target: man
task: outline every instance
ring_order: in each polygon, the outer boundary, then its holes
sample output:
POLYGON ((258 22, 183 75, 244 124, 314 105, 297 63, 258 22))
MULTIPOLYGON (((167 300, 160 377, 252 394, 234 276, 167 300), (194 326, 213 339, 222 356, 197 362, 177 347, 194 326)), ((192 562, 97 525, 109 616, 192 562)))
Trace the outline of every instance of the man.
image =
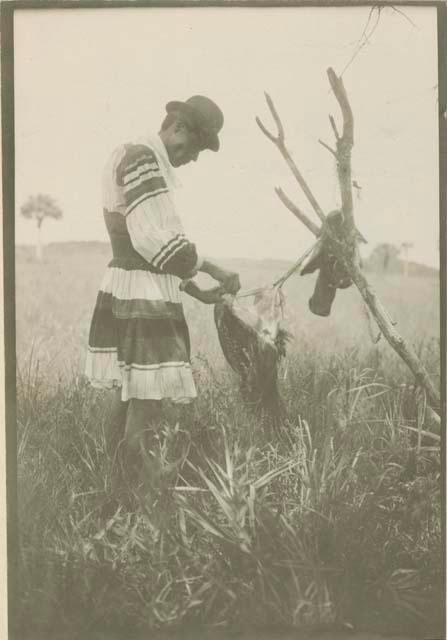
POLYGON ((114 253, 99 290, 90 329, 86 374, 94 386, 116 390, 107 439, 110 451, 114 449, 117 438, 124 436, 127 453, 127 465, 141 472, 144 455, 143 437, 146 430, 156 430, 162 400, 167 399, 175 403, 189 403, 196 395, 190 360, 189 334, 182 307, 180 288, 208 305, 218 302, 224 293, 236 294, 240 287, 238 275, 223 269, 198 255, 194 244, 187 239, 174 204, 173 191, 178 185, 173 169, 197 160, 202 150, 219 150, 219 133, 223 125, 223 114, 214 102, 203 96, 194 96, 183 102, 169 102, 166 107, 167 114, 157 135, 115 149, 106 166, 103 179, 103 197, 104 217, 114 253), (208 291, 201 291, 191 279, 200 270, 218 281, 219 285, 208 291))

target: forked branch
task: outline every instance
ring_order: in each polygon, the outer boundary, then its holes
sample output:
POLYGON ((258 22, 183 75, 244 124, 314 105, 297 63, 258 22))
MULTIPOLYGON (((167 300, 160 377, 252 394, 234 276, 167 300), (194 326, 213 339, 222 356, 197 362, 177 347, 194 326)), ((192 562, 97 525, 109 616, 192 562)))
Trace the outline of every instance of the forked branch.
MULTIPOLYGON (((342 203, 343 225, 343 238, 336 238, 331 236, 333 249, 337 256, 342 262, 352 281, 357 287, 363 299, 389 344, 409 367, 419 385, 425 389, 430 406, 440 415, 441 408, 440 395, 424 366, 409 343, 397 332, 387 312, 360 269, 357 244, 364 239, 355 227, 353 207, 351 165, 351 153, 354 142, 354 117, 342 79, 330 67, 327 71, 329 82, 340 107, 343 120, 343 128, 341 137, 333 117, 329 116, 330 123, 335 136, 336 150, 322 143, 336 158, 338 176, 342 203)), ((276 146, 286 161, 300 186, 322 222, 327 220, 291 156, 285 144, 284 128, 271 98, 266 93, 266 98, 279 133, 275 136, 269 132, 258 117, 256 120, 261 130, 276 146)), ((295 205, 289 199, 280 188, 275 188, 277 195, 288 209, 316 236, 321 235, 321 230, 295 205)))
POLYGON ((298 169, 285 143, 285 137, 283 125, 272 99, 266 92, 265 94, 266 100, 271 112, 273 118, 276 124, 278 132, 276 136, 269 131, 262 122, 259 117, 256 117, 256 121, 259 127, 266 137, 272 141, 278 149, 288 165, 291 171, 307 198, 314 210, 322 222, 326 221, 324 213, 313 194, 307 183, 298 169))
POLYGON ((275 144, 279 145, 284 143, 284 129, 280 118, 273 102, 273 101, 267 92, 264 93, 268 105, 270 109, 273 118, 277 127, 277 136, 275 136, 270 132, 266 128, 258 117, 256 117, 256 121, 258 125, 266 136, 275 144))

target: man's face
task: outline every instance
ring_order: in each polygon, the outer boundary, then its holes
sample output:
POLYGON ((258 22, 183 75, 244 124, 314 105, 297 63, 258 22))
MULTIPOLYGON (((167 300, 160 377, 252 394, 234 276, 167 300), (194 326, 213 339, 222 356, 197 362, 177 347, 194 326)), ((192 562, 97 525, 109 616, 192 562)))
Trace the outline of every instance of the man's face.
POLYGON ((169 159, 172 166, 177 167, 188 164, 189 162, 196 161, 200 153, 203 149, 201 142, 199 133, 193 129, 190 125, 179 121, 173 125, 173 129, 166 146, 169 159))

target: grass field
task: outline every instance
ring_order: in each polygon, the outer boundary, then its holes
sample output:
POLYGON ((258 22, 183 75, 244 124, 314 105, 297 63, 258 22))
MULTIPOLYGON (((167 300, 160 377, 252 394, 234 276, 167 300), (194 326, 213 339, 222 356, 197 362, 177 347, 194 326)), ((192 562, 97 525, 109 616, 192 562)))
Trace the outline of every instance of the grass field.
MULTIPOLYGON (((182 483, 170 478, 161 489, 160 502, 150 510, 142 503, 128 503, 111 481, 111 462, 105 451, 103 426, 108 414, 109 396, 90 389, 82 373, 90 319, 99 283, 110 253, 102 244, 74 244, 47 246, 44 263, 35 263, 31 249, 18 248, 16 266, 20 568, 19 634, 74 629, 83 639, 88 632, 182 628, 201 624, 218 629, 279 626, 305 629, 348 624, 358 629, 441 638, 444 603, 441 526, 439 431, 408 371, 383 339, 375 345, 376 328, 367 320, 356 289, 339 292, 330 319, 316 318, 307 309, 315 277, 293 278, 286 284, 287 327, 294 337, 279 377, 287 415, 280 431, 272 435, 241 403, 237 383, 220 353, 211 310, 191 299, 184 300, 193 346, 193 365, 200 396, 193 410, 175 424, 168 420, 159 436, 160 459, 166 463, 188 446, 189 456, 182 483)), ((371 280, 401 333, 413 343, 435 383, 439 386, 439 282, 437 277, 372 276, 371 280)), ((240 272, 244 288, 271 282, 287 267, 286 263, 226 261, 240 272)))

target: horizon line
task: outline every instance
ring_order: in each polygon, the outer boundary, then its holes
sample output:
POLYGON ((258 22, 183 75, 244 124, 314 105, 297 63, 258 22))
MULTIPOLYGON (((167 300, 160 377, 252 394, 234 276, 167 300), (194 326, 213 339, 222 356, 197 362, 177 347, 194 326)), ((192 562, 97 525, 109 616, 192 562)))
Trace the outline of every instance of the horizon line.
MULTIPOLYGON (((293 257, 288 258, 276 257, 271 256, 263 258, 251 257, 244 257, 239 255, 225 256, 215 256, 219 260, 246 260, 254 262, 274 261, 292 263, 297 259, 293 257)), ((110 248, 110 243, 106 240, 60 240, 58 241, 52 241, 44 244, 44 247, 48 247, 52 245, 77 244, 99 244, 110 248)), ((440 270, 440 265, 431 265, 424 262, 409 260, 409 264, 418 265, 439 272, 440 270)), ((35 243, 29 242, 30 243, 16 242, 15 245, 15 249, 24 248, 31 248, 35 247, 35 243)), ((405 262, 398 257, 397 262, 405 262)))

